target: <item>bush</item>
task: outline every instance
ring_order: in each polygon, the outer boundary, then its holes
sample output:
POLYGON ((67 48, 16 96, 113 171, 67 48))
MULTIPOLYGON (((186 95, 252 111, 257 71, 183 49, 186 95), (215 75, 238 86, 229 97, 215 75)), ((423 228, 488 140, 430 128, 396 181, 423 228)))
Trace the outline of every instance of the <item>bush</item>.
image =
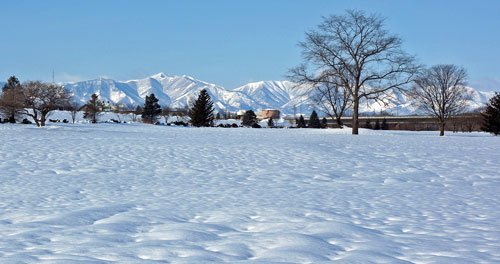
POLYGON ((323 117, 322 121, 321 122, 321 128, 327 128, 328 126, 328 122, 326 117, 323 117))
POLYGON ((189 124, 183 121, 176 121, 172 123, 170 123, 175 125, 178 126, 182 126, 187 127, 189 124))
POLYGON ((299 128, 305 128, 306 126, 306 124, 303 116, 301 114, 300 116, 296 121, 296 127, 299 128))
POLYGON ((242 119, 242 124, 243 126, 252 127, 256 124, 257 124, 257 118, 255 112, 251 110, 247 110, 243 116, 242 119))
POLYGON ((29 120, 25 118, 22 120, 22 124, 31 124, 33 123, 29 120))

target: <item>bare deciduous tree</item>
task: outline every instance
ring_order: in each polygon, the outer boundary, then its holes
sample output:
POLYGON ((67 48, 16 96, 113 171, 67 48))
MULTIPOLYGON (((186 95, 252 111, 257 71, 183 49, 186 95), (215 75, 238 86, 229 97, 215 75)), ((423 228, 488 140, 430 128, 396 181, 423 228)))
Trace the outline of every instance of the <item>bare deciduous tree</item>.
POLYGON ((466 87, 467 72, 464 68, 453 65, 437 65, 424 70, 416 77, 414 86, 409 92, 410 96, 421 109, 436 117, 439 123, 440 131, 440 136, 444 135, 446 123, 450 118, 459 114, 467 110, 467 105, 471 99, 471 93, 466 87))
POLYGON ((21 88, 21 85, 19 81, 15 76, 11 76, 6 83, 2 89, 2 93, 0 97, 0 110, 4 115, 10 123, 15 123, 17 118, 23 111, 23 100, 21 88))
POLYGON ((324 83, 324 76, 331 76, 337 85, 349 93, 352 100, 352 109, 353 115, 352 134, 358 134, 359 122, 358 118, 360 99, 367 99, 382 100, 385 93, 392 89, 401 89, 412 80, 419 68, 415 63, 414 57, 409 55, 402 50, 402 42, 399 37, 388 33, 384 26, 384 19, 376 15, 367 15, 363 12, 350 10, 344 15, 326 17, 317 29, 306 32, 306 40, 300 43, 305 63, 296 68, 291 70, 291 75, 308 82, 308 78, 313 83, 324 83))
POLYGON ((317 92, 313 98, 313 99, 322 111, 335 120, 339 128, 343 128, 343 124, 341 120, 346 110, 352 106, 352 101, 349 93, 343 87, 338 85, 334 83, 325 83, 316 88, 317 92))
POLYGON ((162 109, 161 115, 164 119, 165 120, 165 124, 169 123, 168 122, 169 116, 170 116, 172 111, 168 106, 164 106, 162 109))
POLYGON ((55 84, 49 83, 45 83, 38 81, 29 81, 22 84, 22 90, 24 101, 24 108, 25 106, 24 114, 33 118, 37 126, 45 126, 46 120, 50 113, 54 110, 67 106, 71 96, 64 88, 65 87, 55 84))
POLYGON ((68 103, 70 104, 67 107, 70 112, 73 125, 76 121, 76 118, 77 114, 80 110, 82 107, 80 103, 75 100, 72 101, 68 103))
POLYGON ((112 108, 112 112, 114 112, 118 121, 119 122, 121 123, 123 119, 123 115, 125 110, 125 106, 123 104, 117 103, 119 104, 115 104, 112 108))
POLYGON ((2 112, 6 118, 10 123, 15 123, 17 118, 23 111, 24 104, 23 103, 23 96, 20 88, 18 89, 4 89, 0 97, 0 112, 2 112))
POLYGON ((343 126, 341 119, 347 109, 352 107, 351 93, 342 86, 343 84, 342 80, 335 75, 328 72, 330 71, 324 71, 318 74, 314 75, 308 73, 306 67, 302 67, 293 68, 289 77, 300 85, 310 85, 312 88, 310 92, 312 100, 321 110, 337 122, 337 124, 341 129, 343 126))

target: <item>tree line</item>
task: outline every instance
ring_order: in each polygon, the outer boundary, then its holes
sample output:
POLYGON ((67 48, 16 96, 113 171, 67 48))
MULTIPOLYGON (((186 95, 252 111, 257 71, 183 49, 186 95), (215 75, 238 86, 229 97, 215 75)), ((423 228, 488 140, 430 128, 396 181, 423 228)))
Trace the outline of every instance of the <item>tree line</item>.
MULTIPOLYGON (((83 117, 93 123, 97 123, 99 115, 105 110, 104 102, 99 99, 97 94, 92 94, 91 98, 82 106, 72 100, 70 93, 61 86, 55 84, 36 81, 29 81, 21 84, 15 76, 11 76, 2 89, 2 93, 0 97, 0 111, 5 117, 3 122, 15 123, 18 116, 23 115, 30 116, 38 126, 44 126, 51 111, 59 109, 69 110, 74 124, 77 111, 83 111, 83 117)), ((220 113, 214 114, 213 103, 209 94, 206 90, 202 90, 190 108, 182 111, 184 115, 189 116, 191 125, 197 127, 205 127, 214 126, 214 119, 221 119, 220 113)), ((141 116, 142 122, 152 124, 156 124, 160 115, 164 116, 166 121, 168 116, 174 111, 167 107, 161 108, 159 101, 154 94, 146 95, 143 107, 137 106, 135 111, 129 111, 135 116, 141 116)), ((500 94, 496 93, 490 100, 482 114, 484 121, 483 130, 496 135, 500 134, 500 94)), ((316 111, 313 110, 307 122, 301 114, 295 121, 297 128, 327 128, 327 117, 320 120, 316 111)), ((253 110, 247 110, 241 118, 242 126, 260 128, 256 114, 253 110)), ((378 119, 373 126, 368 120, 363 127, 378 130, 385 130, 389 128, 385 119, 380 123, 378 119)), ((448 113, 453 109, 458 113, 460 109, 459 105, 449 105, 448 113)), ((275 127, 274 119, 269 117, 267 127, 275 127)), ((117 113, 124 110, 118 107, 113 110, 117 113)), ((179 121, 177 125, 188 125, 184 121, 179 121)), ((446 70, 453 71, 459 69, 452 67, 446 70)), ((432 76, 441 76, 439 72, 432 76)), ((432 98, 429 94, 428 98, 431 103, 432 98)), ((440 126, 442 135, 444 127, 440 126)), ((29 122, 25 118, 24 122, 29 122)), ((422 83, 421 87, 425 87, 422 83)))

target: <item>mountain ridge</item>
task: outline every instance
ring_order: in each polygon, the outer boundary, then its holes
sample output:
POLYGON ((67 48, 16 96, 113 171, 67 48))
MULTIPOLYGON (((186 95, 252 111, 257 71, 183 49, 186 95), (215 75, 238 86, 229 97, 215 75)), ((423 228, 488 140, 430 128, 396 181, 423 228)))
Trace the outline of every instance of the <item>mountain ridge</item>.
MULTIPOLYGON (((187 106, 197 97, 200 90, 206 89, 212 98, 216 112, 227 111, 235 112, 239 110, 248 110, 277 109, 286 114, 308 114, 314 110, 321 110, 314 106, 310 87, 285 80, 281 81, 262 81, 252 82, 233 89, 227 89, 221 86, 200 80, 187 75, 173 76, 160 72, 146 78, 123 81, 118 81, 107 78, 102 78, 77 82, 63 83, 64 87, 73 93, 75 100, 82 104, 86 102, 93 93, 97 93, 102 101, 108 101, 112 104, 120 104, 130 107, 144 104, 144 97, 152 93, 159 99, 161 105, 173 108, 183 108, 187 106)), ((389 98, 385 104, 373 101, 365 101, 360 107, 361 112, 375 113, 385 111, 392 114, 416 114, 419 110, 411 105, 407 97, 397 90, 390 90, 389 98)), ((472 108, 482 107, 495 92, 482 92, 468 86, 473 95, 472 108)))

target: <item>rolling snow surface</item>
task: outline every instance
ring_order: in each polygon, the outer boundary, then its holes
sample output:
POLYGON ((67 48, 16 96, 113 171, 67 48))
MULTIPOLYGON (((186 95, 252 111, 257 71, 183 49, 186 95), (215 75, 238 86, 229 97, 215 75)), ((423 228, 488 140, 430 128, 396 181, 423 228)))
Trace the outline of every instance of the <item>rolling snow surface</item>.
POLYGON ((209 262, 252 263, 500 263, 500 257, 500 138, 481 133, 453 134, 438 138, 436 132, 403 132, 362 130, 359 136, 349 135, 350 130, 188 128, 130 124, 60 124, 40 129, 33 126, 2 124, 0 131, 0 263, 205 263, 209 262))

